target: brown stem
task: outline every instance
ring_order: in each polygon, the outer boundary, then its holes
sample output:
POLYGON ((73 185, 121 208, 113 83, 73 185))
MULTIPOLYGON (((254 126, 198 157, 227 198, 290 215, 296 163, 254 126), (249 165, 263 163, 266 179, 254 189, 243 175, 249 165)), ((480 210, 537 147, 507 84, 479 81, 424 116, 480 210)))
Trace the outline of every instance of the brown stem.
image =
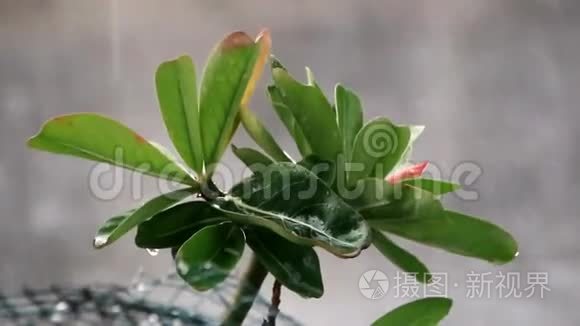
POLYGON ((276 279, 273 285, 272 292, 271 305, 270 305, 267 318, 263 322, 262 326, 275 326, 277 317, 279 313, 279 308, 281 301, 281 283, 276 279))

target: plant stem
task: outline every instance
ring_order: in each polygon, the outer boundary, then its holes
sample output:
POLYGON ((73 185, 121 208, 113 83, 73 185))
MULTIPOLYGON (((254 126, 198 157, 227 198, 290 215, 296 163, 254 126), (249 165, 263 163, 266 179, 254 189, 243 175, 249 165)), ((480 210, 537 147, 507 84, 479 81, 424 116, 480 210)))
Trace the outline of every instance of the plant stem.
POLYGON ((242 280, 236 296, 232 305, 228 311, 224 320, 220 326, 240 326, 243 322, 252 306, 255 299, 259 292, 261 286, 268 273, 262 264, 260 264, 256 257, 252 256, 250 264, 242 280))
POLYGON ((279 308, 281 301, 281 283, 276 279, 273 285, 272 292, 271 304, 269 309, 267 318, 263 321, 262 326, 276 326, 276 319, 279 312, 279 308))

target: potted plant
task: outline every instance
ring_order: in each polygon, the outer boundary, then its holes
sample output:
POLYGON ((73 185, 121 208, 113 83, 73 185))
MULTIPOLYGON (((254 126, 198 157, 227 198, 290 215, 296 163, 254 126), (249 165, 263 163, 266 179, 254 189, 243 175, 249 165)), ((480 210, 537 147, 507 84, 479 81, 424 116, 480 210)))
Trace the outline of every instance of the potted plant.
MULTIPOLYGON (((354 92, 340 85, 336 85, 333 104, 324 94, 307 68, 307 84, 297 81, 277 59, 270 59, 271 40, 268 31, 262 31, 254 41, 245 32, 234 32, 218 43, 209 56, 198 89, 195 67, 190 57, 184 56, 162 63, 155 76, 159 106, 170 138, 182 161, 175 159, 168 152, 115 120, 92 113, 69 114, 49 120, 27 144, 32 148, 111 164, 184 185, 175 190, 152 199, 141 206, 109 219, 99 229, 94 239, 94 248, 105 248, 136 227, 135 245, 151 250, 172 249, 177 273, 196 291, 209 290, 224 281, 235 267, 247 245, 254 254, 232 306, 224 318, 223 325, 241 325, 268 273, 275 278, 271 310, 264 325, 274 325, 282 286, 308 299, 322 297, 324 290, 318 257, 314 247, 322 248, 347 262, 370 246, 374 246, 390 261, 422 282, 431 281, 429 270, 411 253, 396 244, 387 234, 392 234, 461 255, 483 259, 495 263, 507 263, 517 255, 517 244, 507 232, 489 222, 444 208, 439 197, 458 189, 455 183, 421 177, 427 163, 412 164, 409 160, 413 143, 424 129, 420 126, 398 125, 383 116, 364 123, 362 102, 354 92), (267 90, 272 106, 294 139, 302 157, 298 159, 289 156, 248 107, 259 76, 269 60, 273 83, 267 90), (263 151, 232 146, 234 153, 253 173, 227 191, 218 188, 211 179, 240 122, 263 151), (123 156, 114 155, 121 149, 123 156)), ((378 319, 373 325, 436 325, 450 310, 451 300, 444 298, 425 298, 400 307, 378 319)))

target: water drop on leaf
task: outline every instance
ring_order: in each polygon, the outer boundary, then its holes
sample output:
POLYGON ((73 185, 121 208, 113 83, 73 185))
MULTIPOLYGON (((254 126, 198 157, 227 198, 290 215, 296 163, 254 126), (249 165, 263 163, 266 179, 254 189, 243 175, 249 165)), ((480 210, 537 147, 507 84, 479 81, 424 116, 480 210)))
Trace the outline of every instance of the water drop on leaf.
POLYGON ((147 253, 151 256, 157 256, 159 253, 159 249, 146 249, 147 253))

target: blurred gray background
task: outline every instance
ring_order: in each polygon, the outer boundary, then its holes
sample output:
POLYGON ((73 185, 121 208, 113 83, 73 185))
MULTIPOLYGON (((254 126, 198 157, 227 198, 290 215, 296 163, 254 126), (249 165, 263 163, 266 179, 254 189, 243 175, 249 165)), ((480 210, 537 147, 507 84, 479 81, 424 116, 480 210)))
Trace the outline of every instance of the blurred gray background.
MULTIPOLYGON (((271 28, 275 53, 296 75, 303 76, 304 65, 312 67, 320 84, 329 94, 337 81, 360 92, 368 118, 385 114, 398 122, 428 125, 416 148, 414 159, 430 159, 448 176, 454 167, 466 161, 475 162, 484 172, 473 188, 480 192, 479 200, 467 202, 451 196, 448 206, 486 217, 510 230, 519 241, 521 256, 508 266, 495 266, 405 242, 436 272, 450 272, 450 295, 456 299, 453 311, 442 325, 580 325, 580 287, 576 281, 580 263, 580 248, 577 243, 580 203, 578 159, 580 80, 580 2, 573 0, 523 0, 253 1, 166 1, 140 0, 72 1, 64 0, 0 1, 0 290, 14 291, 24 284, 39 288, 52 283, 77 285, 108 280, 126 285, 140 265, 148 272, 163 274, 171 268, 169 254, 152 257, 134 247, 130 237, 103 251, 92 250, 91 240, 97 225, 113 214, 136 205, 129 183, 115 200, 104 201, 93 196, 87 183, 93 163, 26 150, 24 142, 50 116, 78 111, 100 112, 121 120, 149 138, 171 146, 158 112, 152 76, 159 62, 186 52, 192 55, 200 69, 212 45, 229 31, 243 29, 254 35, 262 26, 271 28), (544 298, 501 299, 466 299, 465 277, 469 271, 492 272, 548 273, 550 290, 544 298)), ((374 250, 368 250, 355 260, 343 261, 321 252, 326 292, 321 300, 304 300, 285 291, 281 309, 310 325, 366 325, 388 310, 406 301, 389 293, 382 300, 368 300, 360 294, 357 283, 362 272, 376 268, 392 276, 396 270, 374 250)), ((260 92, 254 97, 253 107, 291 153, 297 152, 260 92)), ((147 179, 140 201, 155 194, 154 183, 147 179)), ((242 129, 236 135, 235 144, 253 145, 242 129)), ((242 166, 229 153, 224 160, 233 168, 242 166)))

